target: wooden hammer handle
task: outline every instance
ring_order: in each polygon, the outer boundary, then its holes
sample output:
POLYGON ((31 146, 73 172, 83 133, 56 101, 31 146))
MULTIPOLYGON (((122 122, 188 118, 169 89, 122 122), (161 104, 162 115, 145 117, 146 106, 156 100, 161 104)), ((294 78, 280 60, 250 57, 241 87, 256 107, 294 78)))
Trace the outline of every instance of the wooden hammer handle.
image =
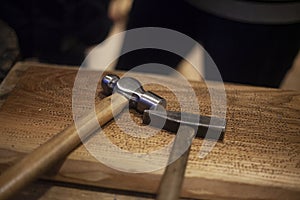
MULTIPOLYGON (((91 113, 79 120, 80 128, 79 126, 81 136, 79 137, 74 123, 42 145, 26 156, 19 162, 10 168, 0 176, 0 199, 7 199, 13 195, 29 183, 32 182, 58 162, 64 158, 82 142, 80 138, 86 138, 96 131, 98 127, 98 124, 93 123, 94 113, 91 113)), ((129 101, 122 95, 116 93, 104 99, 96 105, 96 113, 100 126, 102 126, 113 118, 113 114, 120 113, 129 101)))
POLYGON ((181 132, 177 134, 173 146, 171 153, 170 151, 169 161, 174 161, 168 165, 165 170, 163 175, 158 189, 157 194, 156 200, 176 200, 180 198, 181 191, 188 159, 192 141, 196 134, 195 130, 193 128, 186 126, 181 126, 181 132))

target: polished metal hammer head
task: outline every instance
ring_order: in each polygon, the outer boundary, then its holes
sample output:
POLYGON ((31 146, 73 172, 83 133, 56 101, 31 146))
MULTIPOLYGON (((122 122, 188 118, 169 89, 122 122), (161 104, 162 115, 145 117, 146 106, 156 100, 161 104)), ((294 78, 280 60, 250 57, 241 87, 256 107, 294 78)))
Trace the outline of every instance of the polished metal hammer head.
POLYGON ((129 99, 130 106, 143 114, 143 123, 148 124, 152 126, 164 129, 168 131, 176 133, 181 125, 189 126, 195 129, 197 137, 205 137, 210 139, 223 140, 226 124, 226 120, 212 117, 197 115, 189 113, 176 112, 172 111, 168 111, 159 108, 166 107, 166 100, 151 92, 144 90, 139 81, 133 78, 128 77, 120 78, 115 75, 107 75, 102 79, 102 83, 103 92, 107 95, 117 92, 123 95, 129 99), (206 135, 209 129, 211 130, 209 135, 206 135))
POLYGON ((143 113, 145 109, 146 110, 156 110, 160 108, 161 107, 166 107, 166 100, 163 98, 149 91, 145 91, 139 81, 133 78, 129 77, 124 77, 120 79, 117 75, 114 75, 110 74, 105 76, 104 76, 101 83, 103 90, 103 92, 107 95, 109 95, 115 92, 119 93, 123 95, 127 98, 129 99, 130 107, 135 109, 139 112, 143 113))

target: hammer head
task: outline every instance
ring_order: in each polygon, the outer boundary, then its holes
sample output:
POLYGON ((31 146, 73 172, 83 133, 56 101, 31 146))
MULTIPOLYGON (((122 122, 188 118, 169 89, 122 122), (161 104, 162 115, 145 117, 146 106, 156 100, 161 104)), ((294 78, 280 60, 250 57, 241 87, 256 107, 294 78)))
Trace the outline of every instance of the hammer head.
POLYGON ((160 108, 161 107, 166 107, 166 100, 163 98, 149 91, 145 91, 139 81, 133 78, 129 77, 124 77, 120 79, 117 75, 114 75, 110 74, 105 76, 104 76, 101 83, 103 90, 103 91, 106 95, 110 95, 115 92, 119 93, 123 95, 127 98, 129 99, 130 107, 135 109, 139 112, 143 113, 145 109, 146 110, 156 110, 160 108))
POLYGON ((115 92, 117 92, 123 95, 130 100, 130 106, 143 114, 143 123, 146 124, 167 130, 168 131, 176 133, 181 125, 185 125, 194 128, 196 132, 198 137, 205 137, 210 139, 219 140, 223 140, 225 131, 226 121, 225 119, 221 119, 214 117, 203 116, 186 113, 167 111, 163 109, 158 109, 166 106, 166 100, 151 92, 144 90, 141 85, 139 81, 133 78, 128 77, 120 78, 115 75, 106 75, 102 80, 102 87, 105 94, 109 95, 115 92), (209 131, 210 135, 206 135, 209 131))

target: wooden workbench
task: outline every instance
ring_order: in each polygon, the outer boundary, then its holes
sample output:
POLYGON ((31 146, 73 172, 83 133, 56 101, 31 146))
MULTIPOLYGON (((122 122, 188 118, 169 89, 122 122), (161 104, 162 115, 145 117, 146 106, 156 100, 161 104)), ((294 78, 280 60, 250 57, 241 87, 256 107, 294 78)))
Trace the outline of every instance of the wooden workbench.
MULTIPOLYGON (((224 141, 217 144, 209 155, 202 159, 197 156, 203 140, 198 138, 194 140, 191 151, 182 193, 183 197, 191 198, 244 199, 299 199, 300 193, 300 93, 295 91, 287 91, 275 89, 226 84, 227 102, 227 126, 224 141)), ((46 141, 72 122, 71 94, 75 76, 77 72, 76 68, 24 62, 16 64, 14 68, 2 84, 0 90, 1 97, 0 122, 0 168, 2 172, 26 154, 46 141)), ((163 170, 141 174, 125 173, 110 168, 102 164, 90 155, 84 147, 80 146, 65 160, 54 169, 37 182, 22 191, 16 198, 53 199, 51 198, 72 199, 133 199, 140 198, 151 199, 156 192, 163 170)), ((110 122, 105 128, 108 137, 121 148, 136 152, 146 152, 157 147, 165 145, 175 137, 164 131, 147 141, 137 141, 120 131, 114 122, 110 122)), ((192 86, 202 92, 196 92, 200 105, 201 114, 210 114, 210 107, 209 96, 205 84, 201 82, 191 82, 192 86)), ((152 87, 148 85, 148 89, 166 98, 169 104, 168 109, 175 110, 179 108, 171 93, 158 86, 152 87)), ((130 117, 140 124, 138 113, 132 113, 130 117)))

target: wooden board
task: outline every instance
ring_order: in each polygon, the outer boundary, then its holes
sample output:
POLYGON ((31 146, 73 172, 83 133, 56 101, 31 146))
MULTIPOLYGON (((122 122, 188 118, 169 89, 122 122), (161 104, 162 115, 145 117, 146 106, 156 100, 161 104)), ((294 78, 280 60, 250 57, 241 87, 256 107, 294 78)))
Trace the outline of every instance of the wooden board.
POLYGON ((13 197, 11 200, 18 200, 22 199, 31 200, 54 200, 52 199, 61 200, 119 200, 153 200, 155 195, 141 193, 122 191, 103 188, 87 186, 82 185, 65 183, 49 181, 39 180, 25 188, 13 197))
MULTIPOLYGON (((263 88, 232 85, 226 85, 227 101, 227 127, 224 141, 218 143, 209 155, 202 160, 197 156, 203 140, 198 138, 194 140, 187 169, 182 196, 194 198, 247 199, 251 198, 268 199, 297 199, 300 195, 300 92, 263 88)), ((46 141, 72 122, 71 95, 73 85, 77 70, 73 68, 55 67, 29 63, 19 63, 17 67, 27 69, 17 85, 5 101, 0 111, 0 138, 0 170, 4 170, 26 154, 46 141)), ((163 170, 154 172, 138 174, 116 171, 100 163, 81 146, 44 178, 49 179, 95 186, 151 193, 155 193, 163 170)), ((110 139, 121 148, 136 152, 145 152, 163 146, 175 137, 164 131, 152 137, 148 141, 135 139, 122 132, 114 122, 110 122, 104 129, 110 139)), ((201 108, 201 114, 210 114, 209 94, 204 83, 192 82, 192 87, 197 88, 196 92, 201 108)), ((179 110, 179 106, 171 92, 162 87, 148 85, 146 88, 166 98, 168 102, 168 110, 179 110)), ((136 123, 141 123, 140 115, 134 112, 130 116, 136 123)), ((88 76, 92 76, 94 72, 86 72, 88 76)), ((168 80, 176 84, 176 80, 168 80)), ((180 91, 183 95, 185 91, 180 91)))

